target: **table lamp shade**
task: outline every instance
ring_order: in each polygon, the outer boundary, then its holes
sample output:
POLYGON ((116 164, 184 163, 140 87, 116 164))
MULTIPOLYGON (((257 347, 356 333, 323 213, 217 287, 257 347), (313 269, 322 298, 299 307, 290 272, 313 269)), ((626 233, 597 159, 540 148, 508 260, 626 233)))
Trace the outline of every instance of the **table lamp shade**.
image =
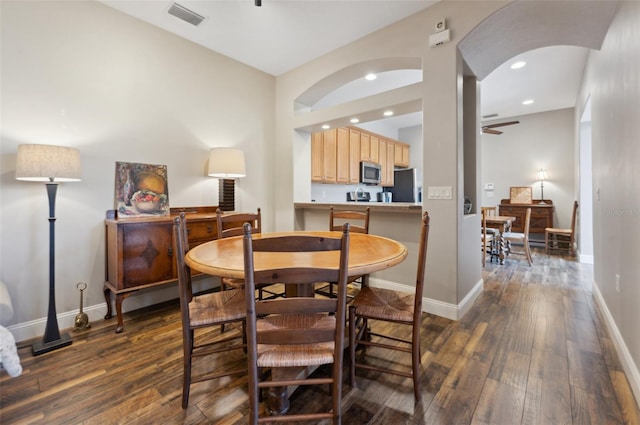
POLYGON ((81 181, 80 155, 78 149, 67 147, 50 145, 32 144, 24 144, 18 146, 16 165, 16 179, 25 181, 60 182, 81 181))
POLYGON ((547 176, 545 171, 543 169, 539 169, 539 170, 537 173, 537 180, 541 182, 547 180, 547 176))
POLYGON ((243 151, 238 149, 228 148, 214 148, 210 150, 209 161, 208 176, 225 179, 233 179, 247 176, 246 175, 245 160, 243 151))

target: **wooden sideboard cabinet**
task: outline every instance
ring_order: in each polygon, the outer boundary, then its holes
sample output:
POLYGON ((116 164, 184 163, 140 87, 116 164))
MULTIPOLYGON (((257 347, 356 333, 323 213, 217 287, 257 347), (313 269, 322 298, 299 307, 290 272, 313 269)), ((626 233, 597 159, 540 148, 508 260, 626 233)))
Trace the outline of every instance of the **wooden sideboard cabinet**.
POLYGON ((514 232, 524 232, 524 221, 526 217, 526 209, 531 207, 530 229, 530 233, 539 233, 544 234, 547 227, 553 227, 553 215, 554 207, 552 201, 548 200, 544 200, 545 204, 541 204, 542 200, 532 200, 532 204, 511 204, 509 199, 502 199, 499 208, 499 215, 516 217, 511 229, 514 232))
POLYGON ((114 210, 109 210, 105 221, 106 239, 106 263, 104 293, 107 305, 106 320, 112 317, 112 294, 114 295, 117 319, 116 333, 121 333, 123 329, 122 304, 123 300, 136 291, 177 281, 177 274, 173 246, 173 218, 182 212, 186 212, 189 247, 217 238, 216 206, 203 207, 171 208, 171 215, 163 217, 142 217, 118 219, 114 210))

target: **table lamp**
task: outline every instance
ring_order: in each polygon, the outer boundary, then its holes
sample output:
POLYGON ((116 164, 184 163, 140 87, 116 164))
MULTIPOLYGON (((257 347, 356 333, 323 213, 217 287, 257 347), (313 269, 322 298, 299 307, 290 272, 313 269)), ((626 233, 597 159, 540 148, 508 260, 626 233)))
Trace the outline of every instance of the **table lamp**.
POLYGON ((246 176, 244 152, 238 149, 228 148, 213 148, 210 152, 209 159, 208 176, 218 178, 219 180, 219 208, 223 211, 235 211, 235 179, 246 176))
POLYGON ((537 173, 537 180, 540 181, 541 193, 541 202, 538 204, 547 204, 544 200, 544 194, 543 192, 544 182, 547 178, 546 172, 541 168, 537 173))
POLYGON ((59 146, 34 144, 18 145, 16 165, 16 179, 25 181, 46 182, 49 205, 49 298, 47 321, 43 339, 33 344, 32 349, 34 355, 39 355, 70 345, 72 341, 68 333, 61 334, 58 326, 55 302, 55 203, 58 182, 65 182, 80 181, 80 155, 77 149, 59 146))

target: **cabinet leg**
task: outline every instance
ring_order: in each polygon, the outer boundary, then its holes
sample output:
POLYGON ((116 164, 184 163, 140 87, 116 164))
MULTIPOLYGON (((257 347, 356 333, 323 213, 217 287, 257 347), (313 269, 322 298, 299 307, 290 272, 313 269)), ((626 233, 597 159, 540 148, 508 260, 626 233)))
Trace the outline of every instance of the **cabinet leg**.
POLYGON ((107 307, 107 312, 104 318, 106 320, 110 319, 112 316, 111 294, 111 292, 109 288, 105 285, 103 289, 105 299, 107 307))
POLYGON ((117 294, 115 298, 116 298, 116 309, 117 321, 117 325, 115 333, 122 333, 123 331, 123 323, 122 308, 122 304, 123 300, 127 297, 127 294, 117 294))

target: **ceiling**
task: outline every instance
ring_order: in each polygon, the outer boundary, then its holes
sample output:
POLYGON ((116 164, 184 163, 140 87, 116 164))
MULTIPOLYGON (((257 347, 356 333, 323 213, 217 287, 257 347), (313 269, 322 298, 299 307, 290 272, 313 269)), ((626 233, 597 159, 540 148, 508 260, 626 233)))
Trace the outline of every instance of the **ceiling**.
MULTIPOLYGON (((369 1, 339 0, 262 0, 262 7, 256 7, 253 0, 179 0, 179 4, 205 17, 200 25, 194 26, 167 13, 174 1, 168 0, 99 0, 103 4, 272 75, 277 76, 364 36, 424 9, 436 2, 429 0, 401 0, 369 1)), ((491 120, 538 112, 573 107, 589 49, 566 46, 558 46, 532 50, 516 58, 527 61, 527 66, 515 71, 510 69, 511 60, 498 67, 482 81, 481 97, 482 116, 499 114, 491 120), (534 99, 534 104, 527 106, 521 105, 524 99, 534 99)), ((404 127, 421 124, 421 113, 388 119, 393 126, 404 127)))

